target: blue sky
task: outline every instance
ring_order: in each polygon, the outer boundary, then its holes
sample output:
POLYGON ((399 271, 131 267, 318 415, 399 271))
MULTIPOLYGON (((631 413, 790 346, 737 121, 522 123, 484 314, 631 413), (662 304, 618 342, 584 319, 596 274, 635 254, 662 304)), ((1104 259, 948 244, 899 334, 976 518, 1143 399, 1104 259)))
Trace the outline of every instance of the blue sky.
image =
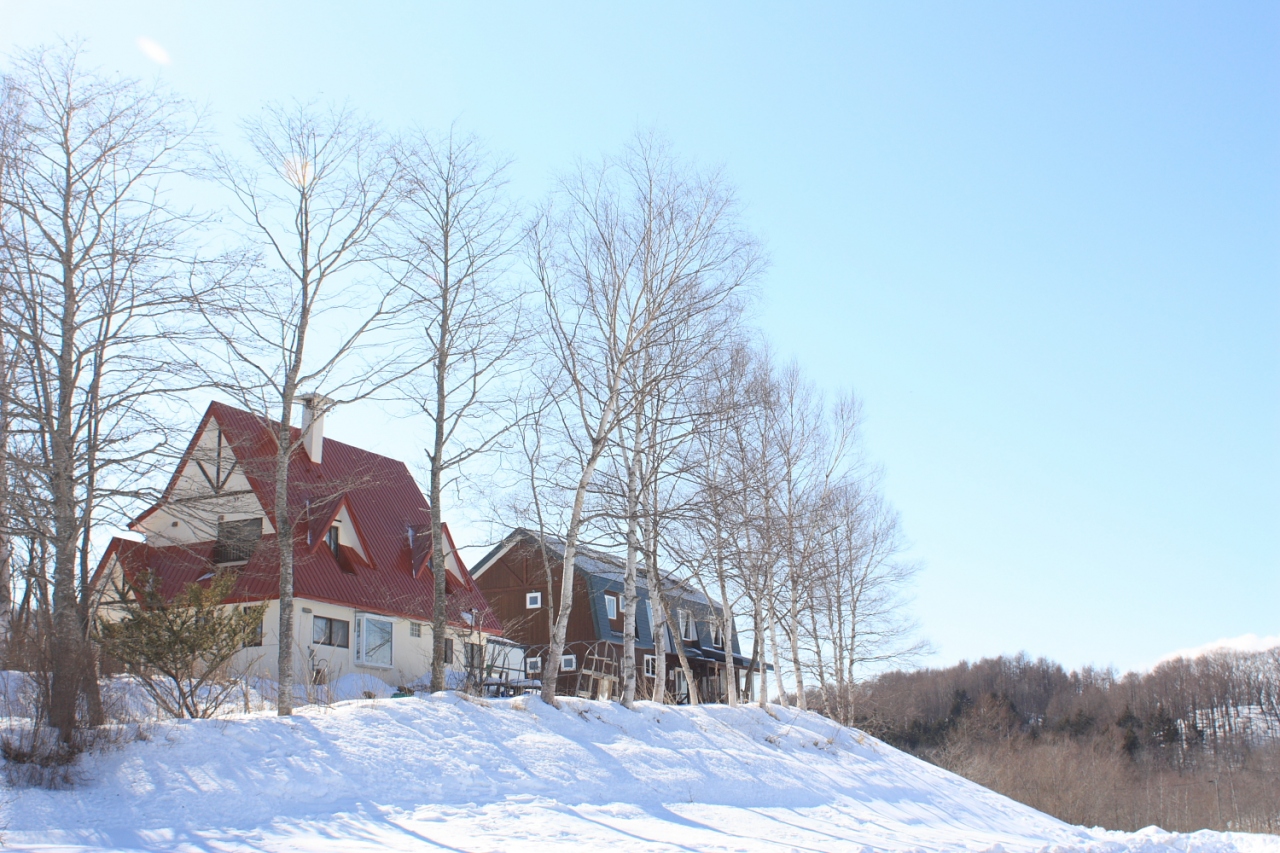
MULTIPOLYGON (((514 157, 514 189, 532 200, 575 158, 617 148, 637 126, 661 129, 689 158, 725 165, 773 259, 754 318, 775 345, 830 390, 852 387, 864 398, 867 440, 922 566, 914 610, 939 663, 1022 650, 1076 664, 1146 666, 1171 650, 1247 633, 1280 635, 1280 7, 1273 3, 633 4, 273 3, 218 4, 21 2, 0 0, 0 52, 76 35, 86 39, 97 63, 142 77, 159 76, 181 93, 209 105, 220 130, 272 98, 344 98, 394 127, 458 123, 514 157), (153 39, 171 60, 161 65, 138 49, 138 37, 153 39)), ((329 434, 368 445, 367 411, 333 417, 329 434)), ((385 435, 380 449, 408 457, 413 442, 385 435)))

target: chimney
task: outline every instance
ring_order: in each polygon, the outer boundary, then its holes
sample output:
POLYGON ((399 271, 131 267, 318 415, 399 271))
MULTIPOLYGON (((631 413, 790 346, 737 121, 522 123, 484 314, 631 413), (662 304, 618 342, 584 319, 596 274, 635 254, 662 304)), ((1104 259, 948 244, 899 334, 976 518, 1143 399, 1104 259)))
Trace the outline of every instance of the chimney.
POLYGON ((304 405, 301 426, 303 448, 312 462, 319 465, 322 461, 324 433, 324 415, 334 401, 318 393, 300 394, 297 399, 304 405))

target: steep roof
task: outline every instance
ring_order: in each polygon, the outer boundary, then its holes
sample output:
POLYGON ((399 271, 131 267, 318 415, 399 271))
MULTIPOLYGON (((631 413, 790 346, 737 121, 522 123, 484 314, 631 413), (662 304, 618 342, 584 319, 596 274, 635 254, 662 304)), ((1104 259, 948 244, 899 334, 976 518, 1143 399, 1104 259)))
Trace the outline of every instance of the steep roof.
MULTIPOLYGON (((563 560, 565 545, 564 539, 550 535, 540 535, 525 528, 516 528, 496 546, 476 563, 471 572, 476 576, 481 574, 517 542, 526 541, 535 544, 541 542, 548 552, 563 560)), ((587 576, 623 582, 625 575, 625 564, 620 557, 578 544, 575 551, 575 570, 587 576)), ((722 609, 719 603, 709 598, 689 582, 667 576, 663 578, 666 594, 677 597, 684 601, 713 608, 718 612, 722 609)), ((647 580, 645 567, 641 566, 637 570, 636 587, 647 594, 647 580)))
MULTIPOLYGON (((622 634, 612 629, 607 618, 602 592, 621 593, 625 579, 625 563, 617 556, 579 545, 575 551, 574 569, 587 581, 588 599, 598 638, 621 642, 622 634)), ((693 612, 696 620, 700 620, 698 641, 684 641, 685 645, 713 649, 707 619, 723 615, 722 604, 710 598, 688 581, 667 577, 662 579, 667 601, 675 600, 680 606, 693 612)), ((536 545, 540 543, 554 557, 563 561, 565 541, 558 537, 538 534, 525 528, 516 528, 473 566, 472 574, 478 576, 499 559, 516 543, 525 542, 536 545)), ((652 648, 654 644, 649 619, 649 593, 645 570, 642 565, 638 568, 636 581, 639 608, 637 614, 637 647, 652 648)), ((741 654, 736 631, 734 637, 734 653, 741 654)), ((668 631, 669 647, 672 635, 668 631)))
MULTIPOLYGON (((294 595, 429 622, 434 608, 434 580, 430 557, 430 515, 427 501, 404 463, 325 437, 321 464, 314 463, 300 447, 291 454, 288 475, 288 513, 296 529, 294 595), (368 561, 348 558, 344 568, 325 544, 325 533, 344 506, 368 561)), ((191 444, 159 503, 135 519, 133 528, 170 498, 199 435, 215 420, 274 528, 281 529, 276 517, 274 473, 277 424, 254 414, 215 401, 210 405, 191 444)), ((110 547, 97 574, 115 554, 127 571, 155 570, 165 590, 173 593, 209 573, 213 542, 161 547, 121 540, 110 547)), ((464 566, 446 526, 445 534, 460 574, 446 571, 449 620, 463 625, 462 614, 473 610, 478 626, 491 633, 500 633, 500 624, 464 566)), ((243 569, 233 595, 238 600, 259 600, 278 597, 276 535, 266 535, 243 569)), ((299 429, 290 427, 294 443, 301 437, 299 429)))

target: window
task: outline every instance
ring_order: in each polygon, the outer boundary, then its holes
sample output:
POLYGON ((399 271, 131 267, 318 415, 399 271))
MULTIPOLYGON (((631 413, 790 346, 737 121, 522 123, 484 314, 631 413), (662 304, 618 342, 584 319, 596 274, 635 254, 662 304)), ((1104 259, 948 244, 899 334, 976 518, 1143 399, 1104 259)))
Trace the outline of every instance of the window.
POLYGON ((336 558, 340 556, 340 527, 334 524, 329 530, 326 536, 326 541, 331 551, 336 558))
POLYGON ((464 642, 465 667, 469 671, 475 672, 481 670, 483 663, 483 649, 482 645, 478 643, 464 642))
POLYGON ((542 596, 541 592, 530 592, 526 594, 526 609, 537 609, 541 607, 542 603, 542 596))
POLYGON ((444 662, 447 666, 453 663, 453 659, 454 641, 451 639, 444 639, 444 662))
POLYGON ((604 598, 609 621, 618 619, 618 600, 617 596, 610 594, 605 594, 604 598))
POLYGON ((356 662, 365 666, 378 667, 390 667, 392 663, 392 633, 393 623, 390 619, 367 614, 359 614, 356 618, 356 662))
POLYGON ((542 659, 536 656, 525 659, 525 673, 530 676, 540 674, 542 670, 542 659))
POLYGON ((723 640, 721 626, 718 622, 713 620, 709 624, 710 637, 712 645, 717 648, 723 648, 723 640))
POLYGON ((422 624, 417 622, 410 622, 409 629, 410 638, 420 638, 422 635, 422 624))
MULTIPOLYGON (((245 642, 245 647, 261 647, 263 643, 263 622, 261 616, 257 624, 252 628, 245 642)), ((246 606, 242 608, 245 614, 250 614, 255 608, 251 606, 246 606)))
POLYGON ((678 616, 681 638, 686 641, 696 641, 698 637, 696 623, 688 610, 678 610, 678 616))
POLYGON ((325 645, 343 648, 349 648, 349 623, 344 620, 340 620, 314 615, 313 620, 312 643, 319 645, 325 645))
POLYGON ((561 659, 561 671, 574 671, 577 667, 576 654, 564 654, 561 659))
POLYGON ((216 564, 238 563, 247 562, 251 557, 262 534, 262 518, 254 518, 233 521, 219 520, 217 531, 217 539, 212 556, 212 561, 216 564))
POLYGON ((656 678, 656 656, 652 655, 644 655, 643 668, 645 677, 656 678))

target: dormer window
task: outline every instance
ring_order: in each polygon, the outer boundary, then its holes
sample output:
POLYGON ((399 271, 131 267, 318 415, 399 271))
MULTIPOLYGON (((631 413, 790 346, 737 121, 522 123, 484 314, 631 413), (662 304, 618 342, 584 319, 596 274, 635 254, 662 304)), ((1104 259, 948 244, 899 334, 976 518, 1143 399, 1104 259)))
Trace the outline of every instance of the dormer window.
POLYGON ((682 609, 678 611, 678 616, 681 638, 685 641, 696 641, 698 638, 696 624, 690 611, 682 609))
POLYGON ((340 529, 338 525, 332 525, 329 530, 326 537, 326 541, 331 551, 335 557, 340 557, 340 529))
POLYGON ((716 648, 723 648, 723 639, 721 626, 718 622, 713 620, 709 624, 710 637, 712 645, 716 648))

